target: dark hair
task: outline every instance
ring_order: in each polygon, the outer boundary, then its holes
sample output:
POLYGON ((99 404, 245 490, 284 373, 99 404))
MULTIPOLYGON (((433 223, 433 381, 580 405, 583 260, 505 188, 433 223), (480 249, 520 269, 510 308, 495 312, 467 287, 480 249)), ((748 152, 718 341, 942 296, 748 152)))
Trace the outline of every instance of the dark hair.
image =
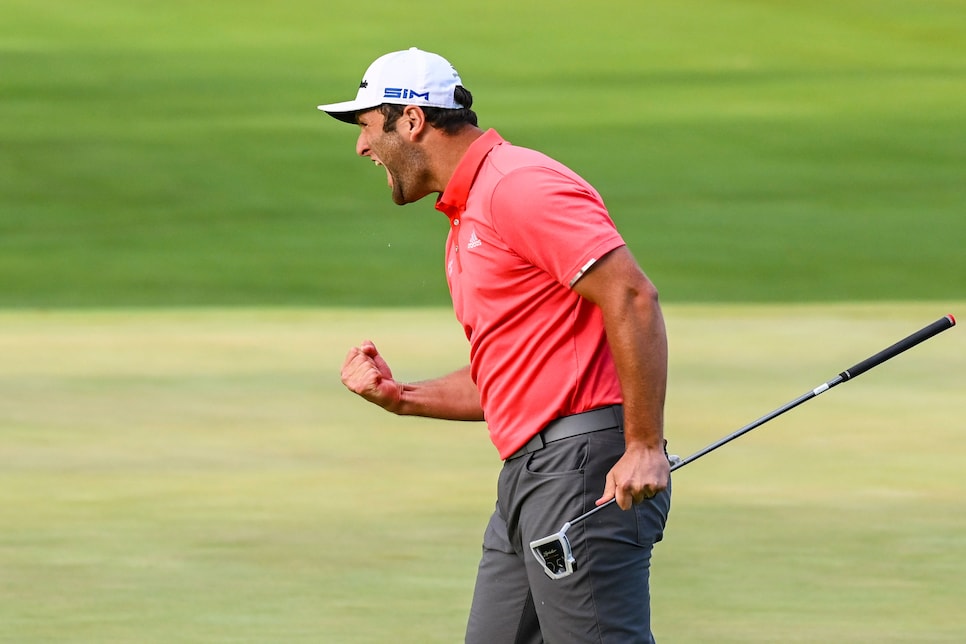
MULTIPOLYGON (((457 86, 454 91, 454 101, 463 107, 456 109, 429 107, 422 108, 428 123, 438 129, 442 129, 448 134, 454 134, 467 125, 478 126, 478 119, 476 113, 471 109, 473 98, 469 90, 461 86, 457 86)), ((406 106, 386 103, 381 105, 377 108, 384 116, 384 131, 389 132, 393 130, 397 121, 401 117, 406 106)))

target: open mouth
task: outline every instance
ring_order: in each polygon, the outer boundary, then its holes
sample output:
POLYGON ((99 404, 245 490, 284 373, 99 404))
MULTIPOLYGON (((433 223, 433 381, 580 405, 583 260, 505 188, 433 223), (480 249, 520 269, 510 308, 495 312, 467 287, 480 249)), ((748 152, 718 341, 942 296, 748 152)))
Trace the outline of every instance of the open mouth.
POLYGON ((377 167, 381 167, 385 168, 387 177, 387 182, 390 188, 393 186, 392 176, 387 167, 383 163, 378 160, 373 158, 372 161, 377 167))

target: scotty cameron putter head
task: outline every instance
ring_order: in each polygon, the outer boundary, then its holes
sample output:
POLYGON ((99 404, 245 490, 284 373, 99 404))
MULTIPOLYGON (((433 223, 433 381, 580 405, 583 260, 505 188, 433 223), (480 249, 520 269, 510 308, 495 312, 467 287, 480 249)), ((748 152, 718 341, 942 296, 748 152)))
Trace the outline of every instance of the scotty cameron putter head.
POLYGON ((570 522, 564 524, 559 532, 531 542, 529 547, 549 578, 556 580, 571 575, 574 570, 573 566, 575 562, 570 543, 565 533, 571 526, 570 522))

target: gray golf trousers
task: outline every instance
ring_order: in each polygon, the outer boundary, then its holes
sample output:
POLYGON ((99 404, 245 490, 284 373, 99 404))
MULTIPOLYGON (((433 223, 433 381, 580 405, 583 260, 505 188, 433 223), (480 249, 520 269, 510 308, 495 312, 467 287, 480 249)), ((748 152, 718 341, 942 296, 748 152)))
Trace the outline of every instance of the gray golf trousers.
POLYGON ((624 435, 619 427, 558 440, 534 452, 505 462, 499 478, 497 504, 483 537, 483 548, 466 635, 466 644, 651 644, 654 640, 650 626, 649 569, 653 545, 661 540, 670 506, 671 488, 626 512, 614 504, 568 530, 576 563, 573 575, 551 581, 530 551, 528 542, 557 532, 564 523, 588 511, 603 492, 606 474, 624 452, 624 435))

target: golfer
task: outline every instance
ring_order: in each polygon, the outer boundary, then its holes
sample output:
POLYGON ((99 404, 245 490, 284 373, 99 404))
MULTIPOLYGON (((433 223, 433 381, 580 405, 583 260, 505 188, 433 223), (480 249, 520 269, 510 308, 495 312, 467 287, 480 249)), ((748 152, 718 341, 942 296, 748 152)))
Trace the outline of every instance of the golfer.
POLYGON ((656 290, 625 245, 597 191, 569 168, 538 152, 512 145, 492 129, 482 130, 458 72, 443 57, 414 48, 382 55, 366 71, 354 100, 318 107, 335 118, 359 126, 356 153, 385 168, 394 203, 404 205, 434 194, 441 224, 448 223, 444 267, 455 311, 469 341, 469 366, 423 383, 400 383, 372 341, 349 350, 340 376, 349 390, 392 413, 455 420, 484 420, 504 466, 499 477, 495 512, 487 525, 465 640, 470 644, 581 643, 629 644, 650 642, 649 567, 653 544, 661 539, 670 505, 670 480, 662 427, 667 365, 666 332, 656 290), (615 497, 617 504, 574 526, 568 535, 578 564, 574 575, 551 580, 529 550, 529 542, 557 531, 564 522, 615 497))

